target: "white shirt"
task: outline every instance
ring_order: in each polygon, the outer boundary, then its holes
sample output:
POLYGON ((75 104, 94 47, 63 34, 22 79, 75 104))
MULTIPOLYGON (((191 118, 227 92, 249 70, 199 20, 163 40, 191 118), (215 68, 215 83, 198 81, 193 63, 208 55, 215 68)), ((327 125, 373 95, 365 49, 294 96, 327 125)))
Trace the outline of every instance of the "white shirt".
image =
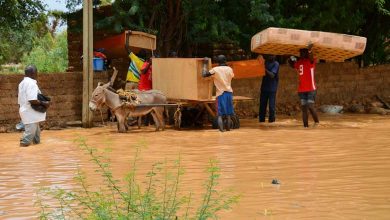
POLYGON ((19 113, 23 123, 26 124, 39 123, 37 122, 45 121, 46 115, 46 113, 43 113, 36 111, 31 107, 30 100, 37 100, 38 93, 41 93, 38 87, 37 82, 37 81, 33 79, 28 77, 24 77, 24 78, 19 85, 18 90, 18 103, 20 107, 19 109, 19 113))
POLYGON ((233 92, 231 85, 231 81, 234 76, 234 74, 232 68, 228 66, 218 66, 213 68, 209 71, 212 76, 214 80, 214 83, 216 87, 216 95, 217 97, 223 94, 223 92, 227 91, 228 92, 233 92))

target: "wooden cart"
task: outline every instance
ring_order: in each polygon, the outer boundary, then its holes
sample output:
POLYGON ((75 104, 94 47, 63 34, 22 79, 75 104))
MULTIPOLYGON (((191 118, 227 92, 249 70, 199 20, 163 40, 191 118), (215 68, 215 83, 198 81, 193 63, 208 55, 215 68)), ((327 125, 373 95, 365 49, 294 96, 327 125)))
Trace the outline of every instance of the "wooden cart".
MULTIPOLYGON (((153 60, 153 89, 161 90, 167 97, 170 104, 178 106, 174 116, 176 128, 181 128, 183 120, 189 120, 190 120, 189 124, 202 124, 201 116, 207 113, 211 122, 216 121, 215 102, 215 97, 212 96, 213 92, 213 80, 210 78, 203 78, 201 75, 203 66, 204 58, 157 58, 153 60), (196 108, 196 114, 187 119, 182 119, 181 114, 182 110, 186 108, 196 108)), ((249 101, 254 99, 241 96, 233 96, 233 102, 236 103, 242 101, 249 101)), ((236 115, 233 120, 236 128, 239 128, 239 121, 236 115)), ((211 60, 209 60, 208 69, 212 69, 211 60)))
MULTIPOLYGON (((217 128, 217 112, 215 111, 216 101, 215 97, 210 98, 212 99, 198 100, 174 99, 169 99, 167 104, 140 104, 133 106, 139 108, 155 106, 164 107, 168 109, 168 120, 169 124, 173 124, 176 129, 182 128, 183 123, 190 126, 199 125, 204 126, 205 119, 201 117, 207 114, 208 118, 207 122, 211 123, 213 128, 217 128), (189 118, 183 119, 182 115, 186 108, 196 109, 196 114, 189 118), (183 121, 187 119, 189 121, 183 121)), ((253 98, 246 97, 242 96, 233 96, 233 103, 234 109, 238 102, 253 101, 253 98)), ((240 127, 239 117, 235 114, 232 118, 233 125, 232 128, 236 129, 240 127)))
MULTIPOLYGON (((168 105, 172 106, 176 106, 174 114, 170 114, 170 121, 174 121, 174 127, 179 130, 182 126, 183 121, 182 114, 183 109, 188 107, 197 109, 197 113, 192 118, 188 119, 189 121, 183 123, 192 125, 201 124, 203 127, 205 120, 201 117, 206 113, 208 117, 208 122, 211 123, 213 128, 217 128, 216 126, 217 113, 215 109, 216 103, 216 98, 212 97, 211 99, 197 100, 175 99, 169 99, 168 105)), ((246 97, 242 96, 233 96, 233 104, 235 109, 237 103, 242 102, 249 101, 253 101, 253 98, 246 97)), ((232 118, 233 124, 233 128, 239 128, 240 124, 238 116, 234 115, 232 118)))

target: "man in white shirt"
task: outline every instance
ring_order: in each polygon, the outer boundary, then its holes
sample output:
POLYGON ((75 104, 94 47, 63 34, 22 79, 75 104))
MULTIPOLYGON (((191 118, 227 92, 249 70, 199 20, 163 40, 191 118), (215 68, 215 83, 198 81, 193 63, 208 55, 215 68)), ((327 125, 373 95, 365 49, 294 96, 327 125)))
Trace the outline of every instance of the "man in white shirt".
POLYGON ((39 89, 36 81, 38 73, 37 68, 33 65, 28 65, 25 70, 25 76, 19 85, 18 90, 18 95, 19 113, 22 121, 25 126, 25 130, 22 137, 20 141, 20 147, 28 147, 31 143, 38 144, 40 143, 40 132, 39 122, 45 121, 46 117, 46 112, 39 112, 33 109, 31 105, 44 105, 47 109, 50 105, 50 102, 46 101, 41 101, 37 98, 39 93, 41 93, 39 89))
POLYGON ((213 68, 208 72, 207 67, 209 61, 208 57, 204 59, 202 75, 204 77, 212 77, 214 81, 214 84, 216 88, 216 102, 218 117, 218 126, 220 131, 222 132, 226 130, 229 131, 232 125, 231 116, 235 115, 234 114, 233 103, 233 91, 231 85, 231 81, 234 76, 233 71, 231 67, 227 66, 226 59, 225 55, 218 55, 217 59, 219 66, 213 68))

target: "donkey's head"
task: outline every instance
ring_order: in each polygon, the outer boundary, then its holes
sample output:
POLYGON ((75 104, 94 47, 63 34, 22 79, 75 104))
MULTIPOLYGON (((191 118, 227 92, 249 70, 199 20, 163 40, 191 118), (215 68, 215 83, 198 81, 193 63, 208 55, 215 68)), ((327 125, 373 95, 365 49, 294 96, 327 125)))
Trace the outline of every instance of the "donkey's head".
POLYGON ((105 91, 110 85, 110 83, 102 84, 104 83, 99 82, 97 86, 93 92, 90 100, 89 105, 90 110, 94 111, 97 109, 101 108, 106 102, 106 98, 105 91))

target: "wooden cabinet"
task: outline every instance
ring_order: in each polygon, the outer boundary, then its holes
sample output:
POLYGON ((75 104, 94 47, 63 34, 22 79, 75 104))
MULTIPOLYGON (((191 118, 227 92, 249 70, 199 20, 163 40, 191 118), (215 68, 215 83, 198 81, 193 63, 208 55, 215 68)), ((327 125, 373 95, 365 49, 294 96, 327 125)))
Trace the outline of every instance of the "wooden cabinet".
MULTIPOLYGON (((153 84, 153 88, 161 91, 170 99, 197 100, 204 100, 211 99, 213 88, 213 82, 211 78, 204 78, 201 76, 203 59, 199 58, 153 58, 153 70, 152 74, 153 84)), ((211 68, 211 63, 209 63, 208 68, 211 68)))

